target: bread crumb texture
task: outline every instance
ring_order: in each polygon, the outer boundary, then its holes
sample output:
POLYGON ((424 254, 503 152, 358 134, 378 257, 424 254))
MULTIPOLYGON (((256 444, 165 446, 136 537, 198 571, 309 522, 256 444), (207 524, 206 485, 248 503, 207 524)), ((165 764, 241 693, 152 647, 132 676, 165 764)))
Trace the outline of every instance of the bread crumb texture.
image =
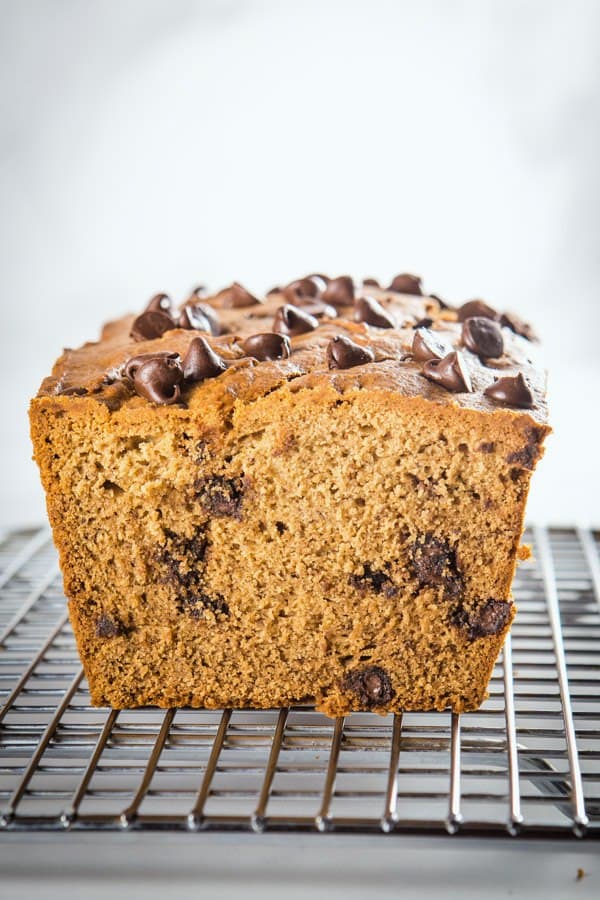
MULTIPOLYGON (((520 542, 529 481, 549 428, 531 412, 454 401, 453 395, 400 390, 390 382, 399 360, 374 361, 341 374, 307 371, 306 348, 300 370, 267 362, 229 367, 223 374, 190 387, 182 404, 160 405, 135 396, 113 405, 92 394, 42 390, 31 406, 31 431, 63 574, 70 615, 94 704, 114 706, 277 707, 310 700, 330 717, 356 710, 473 710, 482 703, 496 658, 515 613, 510 591, 516 561, 531 554, 520 542)), ((174 346, 188 337, 177 329, 174 346)), ((374 343, 382 329, 372 328, 374 343)))

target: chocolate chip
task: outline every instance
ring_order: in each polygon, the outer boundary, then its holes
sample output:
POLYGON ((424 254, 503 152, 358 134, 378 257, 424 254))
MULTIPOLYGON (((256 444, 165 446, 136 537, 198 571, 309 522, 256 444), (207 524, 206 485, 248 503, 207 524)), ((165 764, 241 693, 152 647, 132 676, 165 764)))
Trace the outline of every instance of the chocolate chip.
POLYGON ((481 452, 487 454, 495 452, 495 442, 482 442, 477 449, 481 452))
POLYGON ((243 496, 243 481, 241 477, 230 478, 220 475, 204 476, 196 480, 194 484, 194 489, 198 500, 207 512, 216 517, 229 517, 241 519, 243 496))
POLYGON ((396 327, 396 322, 392 314, 387 311, 378 301, 370 297, 358 297, 354 303, 354 320, 358 322, 363 322, 381 328, 392 328, 396 327))
POLYGON ((318 296, 319 292, 319 286, 315 280, 311 277, 306 277, 290 282, 284 289, 284 291, 288 291, 299 297, 308 298, 314 298, 318 296))
POLYGON ((533 394, 522 373, 515 376, 506 376, 499 378, 484 391, 485 396, 492 400, 511 407, 530 409, 534 407, 533 394))
POLYGON ((470 637, 474 638, 498 634, 504 629, 510 617, 511 609, 511 603, 492 599, 488 599, 485 604, 470 615, 470 637))
POLYGON ((165 529, 165 535, 171 554, 176 556, 185 561, 188 566, 204 561, 208 545, 208 541, 204 528, 200 527, 194 531, 191 537, 177 534, 169 529, 165 529))
POLYGON ((126 630, 120 621, 117 621, 105 614, 101 614, 97 620, 96 619, 95 631, 97 637, 106 638, 113 638, 124 634, 126 630))
POLYGON ((433 324, 434 320, 428 316, 417 321, 412 327, 413 329, 426 328, 430 328, 433 324))
POLYGON ((194 316, 193 314, 189 314, 187 309, 185 306, 175 320, 176 327, 183 329, 191 330, 197 327, 192 322, 192 317, 194 318, 198 326, 198 330, 210 332, 208 321, 202 316, 194 316))
POLYGON ((503 631, 510 618, 512 603, 508 601, 501 601, 490 598, 473 611, 467 613, 464 609, 460 608, 454 611, 451 616, 451 620, 454 625, 467 631, 470 641, 478 638, 496 635, 503 631))
POLYGON ((319 299, 321 292, 326 288, 328 280, 325 276, 315 274, 302 279, 295 280, 280 290, 290 305, 303 309, 311 315, 335 317, 337 313, 333 307, 319 299))
POLYGON ((57 395, 66 396, 84 396, 89 393, 88 388, 84 387, 72 386, 62 386, 61 381, 56 385, 55 392, 57 395))
POLYGON ((226 370, 226 365, 223 359, 214 351, 203 337, 198 336, 193 338, 183 359, 182 364, 184 377, 186 382, 196 382, 215 377, 219 375, 226 370))
POLYGON ((500 325, 507 327, 516 334, 521 336, 530 341, 537 341, 538 339, 532 327, 513 313, 503 313, 500 318, 500 325))
POLYGON ((177 327, 188 330, 197 330, 206 332, 210 334, 214 333, 212 329, 210 320, 204 313, 200 306, 195 306, 189 305, 182 308, 176 321, 177 327))
POLYGON ((121 368, 120 374, 128 379, 133 380, 137 371, 141 365, 150 360, 155 359, 167 359, 178 360, 180 355, 176 352, 170 351, 156 351, 156 352, 142 353, 130 358, 121 368))
POLYGON ((336 307, 352 305, 354 298, 354 284, 351 276, 340 276, 330 280, 322 294, 322 301, 329 303, 336 307))
POLYGON ((309 332, 319 327, 319 323, 317 318, 297 306, 287 304, 278 308, 276 312, 273 324, 273 331, 277 333, 293 336, 309 332))
POLYGON ((420 328, 415 331, 412 344, 412 353, 416 361, 426 362, 433 360, 442 360, 450 351, 450 346, 426 328, 420 328))
POLYGON ((506 458, 506 463, 517 465, 529 470, 533 470, 535 464, 541 455, 541 443, 544 437, 544 429, 533 427, 527 430, 528 443, 520 449, 509 454, 506 458))
POLYGON ((200 592, 202 588, 202 571, 208 546, 208 540, 203 528, 198 528, 191 537, 180 535, 169 529, 165 529, 165 544, 157 550, 155 558, 160 570, 160 581, 175 588, 180 604, 192 592, 200 592))
POLYGON ((457 597, 462 591, 463 583, 461 574, 458 567, 455 551, 446 540, 436 537, 431 533, 426 533, 423 537, 417 540, 411 547, 411 563, 413 571, 420 587, 442 587, 447 597, 457 597))
POLYGON ((275 524, 277 530, 279 534, 280 535, 284 534, 287 530, 287 526, 284 522, 280 521, 276 521, 275 524))
POLYGON ((422 295, 422 278, 408 273, 403 273, 395 276, 389 286, 388 290, 400 293, 414 295, 422 295))
MULTIPOLYGON (((191 311, 191 322, 194 323, 194 315, 201 316, 208 321, 210 333, 215 336, 222 334, 226 331, 223 326, 215 309, 207 303, 200 303, 194 304, 189 304, 184 307, 185 310, 191 311)), ((192 327, 199 327, 195 325, 192 327)))
POLYGON ((252 335, 242 342, 242 346, 246 354, 260 361, 270 361, 288 358, 291 354, 291 347, 288 337, 284 335, 269 332, 252 335))
POLYGON ((135 319, 131 328, 130 335, 136 342, 158 339, 167 331, 174 329, 176 326, 171 316, 164 312, 151 310, 143 313, 135 319))
POLYGON ((307 276, 310 279, 315 281, 321 292, 332 279, 328 275, 321 273, 312 273, 307 276))
POLYGON ((170 313, 172 306, 171 298, 166 293, 158 293, 152 297, 145 308, 145 312, 154 311, 170 313))
POLYGON ((351 574, 349 577, 349 584, 353 587, 362 592, 367 591, 372 591, 378 594, 383 594, 387 597, 392 597, 397 595, 398 589, 388 574, 384 571, 375 570, 368 564, 364 564, 362 575, 351 574))
POLYGON ((326 317, 329 318, 336 318, 338 314, 336 309, 331 304, 327 304, 317 298, 304 298, 294 295, 291 299, 295 307, 303 309, 307 313, 316 318, 326 317))
POLYGON ((504 349, 504 344, 501 329, 495 322, 488 318, 476 316, 465 319, 462 326, 462 342, 469 350, 483 358, 497 358, 503 355, 504 349))
POLYGON ((217 615, 229 616, 230 612, 229 607, 222 595, 218 593, 211 596, 203 591, 187 595, 180 600, 179 611, 189 614, 193 619, 200 619, 204 617, 204 613, 207 609, 217 615))
POLYGON ((371 348, 360 346, 347 337, 340 335, 333 338, 329 343, 327 347, 327 357, 329 369, 346 369, 365 364, 374 361, 374 354, 371 348))
POLYGON ((242 285, 235 281, 231 286, 222 290, 214 298, 222 308, 239 308, 252 306, 258 304, 259 300, 242 286, 242 285))
POLYGON ((380 285, 377 279, 371 278, 364 278, 361 283, 365 286, 369 286, 373 287, 380 288, 380 285))
POLYGON ((179 401, 181 394, 181 384, 183 380, 183 370, 179 361, 169 357, 154 357, 142 363, 135 371, 133 379, 133 385, 136 393, 146 399, 161 405, 169 405, 179 401))
POLYGON ((370 709, 387 705, 392 699, 394 695, 390 678, 386 671, 378 666, 369 666, 362 669, 352 670, 345 675, 342 681, 342 689, 356 693, 361 706, 370 709))
POLYGON ((520 466, 526 469, 533 470, 536 463, 540 456, 540 449, 537 443, 528 444, 522 448, 507 455, 506 460, 507 463, 520 466))
POLYGON ((482 300, 477 299, 465 303, 460 306, 457 311, 458 322, 462 322, 469 318, 474 317, 489 318, 487 319, 498 320, 498 313, 491 307, 482 300))
POLYGON ((432 359, 425 363, 422 369, 422 374, 431 381, 449 391, 462 393, 472 391, 472 386, 467 367, 460 351, 453 351, 440 360, 432 359))

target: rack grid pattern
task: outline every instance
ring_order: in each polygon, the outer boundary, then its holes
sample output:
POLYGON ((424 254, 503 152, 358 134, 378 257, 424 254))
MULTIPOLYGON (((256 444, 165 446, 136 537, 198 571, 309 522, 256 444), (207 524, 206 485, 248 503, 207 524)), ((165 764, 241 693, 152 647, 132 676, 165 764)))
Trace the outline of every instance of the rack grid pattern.
POLYGON ((92 707, 68 619, 55 553, 47 530, 11 532, 0 538, 0 836, 3 830, 117 830, 122 829, 331 831, 599 838, 600 829, 600 534, 585 530, 539 528, 528 531, 525 539, 533 545, 534 560, 520 566, 515 586, 519 613, 491 681, 489 699, 476 714, 414 713, 383 717, 363 712, 332 721, 306 706, 274 711, 159 709, 114 711, 92 707))

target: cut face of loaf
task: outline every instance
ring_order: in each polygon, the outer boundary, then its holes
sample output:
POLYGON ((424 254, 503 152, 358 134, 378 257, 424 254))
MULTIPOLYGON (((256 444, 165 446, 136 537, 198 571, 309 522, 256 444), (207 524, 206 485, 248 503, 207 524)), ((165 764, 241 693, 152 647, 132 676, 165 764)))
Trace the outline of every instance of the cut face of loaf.
POLYGON ((510 595, 531 474, 548 429, 539 413, 542 396, 529 376, 537 407, 519 411, 483 398, 483 387, 496 382, 465 352, 474 391, 454 393, 426 378, 412 358, 400 359, 415 331, 349 323, 349 332, 374 358, 345 369, 330 368, 334 324, 320 323, 310 340, 291 337, 291 356, 274 361, 227 356, 230 338, 211 341, 228 368, 183 390, 181 403, 161 405, 138 395, 111 374, 137 352, 173 351, 183 358, 194 333, 178 328, 131 348, 128 322, 110 327, 102 342, 62 359, 31 407, 32 435, 62 568, 71 619, 94 703, 114 706, 277 707, 311 699, 329 716, 356 710, 476 709, 484 699, 491 671, 515 612, 510 595), (68 377, 80 379, 82 391, 69 390, 68 377))

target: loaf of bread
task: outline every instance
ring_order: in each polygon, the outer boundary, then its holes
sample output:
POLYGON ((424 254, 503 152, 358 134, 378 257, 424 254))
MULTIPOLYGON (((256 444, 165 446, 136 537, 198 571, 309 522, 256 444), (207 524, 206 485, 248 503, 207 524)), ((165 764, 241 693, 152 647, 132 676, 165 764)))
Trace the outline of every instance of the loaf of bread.
POLYGON ((424 292, 417 277, 399 274, 386 289, 374 281, 313 275, 272 290, 261 300, 236 283, 212 296, 200 288, 177 309, 163 293, 152 298, 145 311, 105 325, 100 341, 64 352, 30 406, 31 429, 79 651, 94 703, 114 706, 279 707, 306 701, 332 717, 356 710, 472 710, 479 706, 515 610, 510 591, 520 544, 529 481, 548 432, 544 373, 534 362, 536 338, 527 324, 476 299, 456 308, 424 292))

